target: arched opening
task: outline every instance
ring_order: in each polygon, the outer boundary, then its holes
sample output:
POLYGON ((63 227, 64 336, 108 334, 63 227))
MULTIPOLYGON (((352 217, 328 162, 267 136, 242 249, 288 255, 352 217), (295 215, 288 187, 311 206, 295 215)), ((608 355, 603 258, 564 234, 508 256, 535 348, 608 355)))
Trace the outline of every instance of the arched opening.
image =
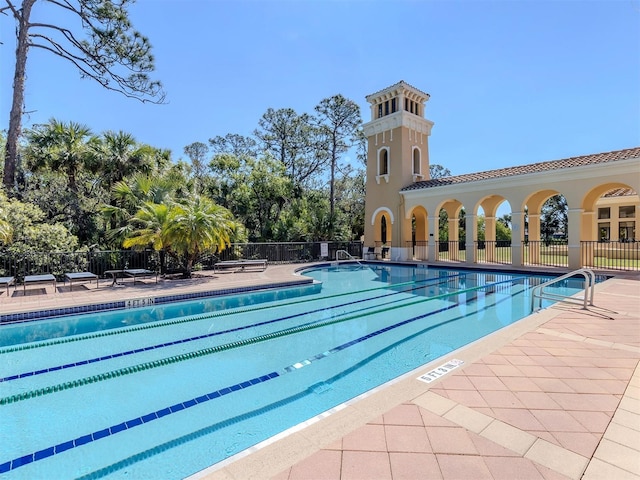
POLYGON ((387 207, 382 206, 374 211, 370 218, 370 223, 373 235, 366 246, 365 253, 365 258, 374 258, 378 259, 382 258, 383 253, 388 255, 392 240, 393 225, 395 220, 392 211, 387 207))
POLYGON ((379 156, 379 164, 378 175, 388 175, 389 173, 389 157, 388 150, 385 148, 380 151, 379 156))
POLYGON ((440 261, 464 261, 465 239, 466 231, 464 210, 462 203, 457 200, 454 199, 443 202, 438 210, 439 214, 437 253, 436 258, 440 261))
POLYGON ((413 173, 414 175, 421 176, 421 164, 420 151, 418 148, 414 148, 413 151, 413 173))
POLYGON ((569 229, 568 206, 566 198, 555 190, 542 190, 533 194, 527 199, 524 209, 524 220, 525 230, 523 254, 523 263, 533 265, 562 266, 568 266, 569 262, 568 253, 568 235, 569 229))
POLYGON ((410 250, 410 258, 417 260, 428 260, 428 242, 429 234, 428 215, 426 209, 420 206, 415 208, 410 212, 411 226, 411 240, 408 240, 406 245, 410 250))
POLYGON ((481 263, 490 263, 509 264, 512 262, 511 249, 511 215, 508 211, 507 207, 500 207, 507 202, 505 198, 499 195, 490 195, 481 199, 477 205, 476 221, 475 248, 475 261, 481 263))
POLYGON ((381 241, 383 245, 387 243, 387 222, 386 217, 384 214, 381 219, 380 229, 381 241))
POLYGON ((640 210, 640 198, 635 190, 625 184, 609 183, 599 186, 586 193, 582 202, 581 227, 580 231, 581 259, 584 266, 603 268, 630 268, 640 263, 640 236, 637 229, 637 220, 640 210))

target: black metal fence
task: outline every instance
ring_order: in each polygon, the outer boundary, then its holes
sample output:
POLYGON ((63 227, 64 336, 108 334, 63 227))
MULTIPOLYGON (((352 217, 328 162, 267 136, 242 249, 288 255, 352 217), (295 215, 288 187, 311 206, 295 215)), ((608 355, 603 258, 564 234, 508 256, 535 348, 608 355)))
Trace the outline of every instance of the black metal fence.
POLYGON ((466 258, 466 246, 464 241, 437 241, 438 251, 438 255, 437 257, 439 261, 464 262, 466 258))
POLYGON ((211 268, 216 261, 246 259, 265 259, 272 264, 299 263, 317 261, 324 259, 335 260, 337 250, 344 250, 356 258, 362 258, 363 247, 361 242, 298 242, 276 243, 255 243, 233 244, 228 248, 214 255, 206 255, 202 256, 200 263, 203 268, 211 268))
POLYGON ((103 277, 105 271, 132 268, 143 268, 153 270, 157 270, 159 266, 159 254, 153 250, 137 251, 92 251, 70 252, 37 252, 13 253, 6 251, 0 251, 0 276, 13 276, 21 280, 27 275, 50 273, 61 279, 65 273, 70 272, 89 271, 103 277))
MULTIPOLYGON (((131 250, 113 251, 49 252, 39 252, 15 253, 5 250, 0 250, 0 276, 14 276, 20 281, 27 275, 50 273, 62 280, 65 273, 87 271, 103 276, 105 271, 133 268, 142 268, 160 272, 161 259, 160 253, 152 250, 136 251, 131 250)), ((335 260, 337 250, 345 250, 353 257, 362 258, 362 243, 358 242, 306 242, 233 244, 228 248, 216 254, 202 254, 194 269, 211 269, 217 261, 244 259, 267 259, 269 263, 296 263, 314 261, 325 259, 335 260)), ((183 270, 184 266, 178 259, 165 255, 163 273, 183 270)))
POLYGON ((483 240, 474 242, 476 253, 476 261, 479 263, 502 264, 512 264, 511 240, 503 240, 493 241, 483 240))
POLYGON ((525 265, 538 265, 560 267, 568 267, 568 245, 567 240, 561 239, 557 240, 539 240, 541 241, 528 240, 523 243, 523 260, 525 265))
MULTIPOLYGON (((161 263, 160 253, 152 250, 134 251, 31 252, 17 254, 0 249, 0 276, 14 276, 20 281, 27 275, 52 273, 62 280, 65 272, 90 271, 102 277, 105 271, 132 268, 143 268, 160 272, 164 262, 162 273, 180 271, 185 267, 177 259, 166 256, 161 263)), ((363 258, 363 247, 361 242, 306 242, 233 244, 228 248, 216 254, 202 254, 194 269, 211 269, 216 262, 226 260, 249 259, 266 259, 271 264, 297 263, 336 259, 337 250, 344 250, 356 258, 363 258)), ((582 241, 581 246, 581 258, 582 266, 600 269, 640 271, 640 242, 612 242, 582 241)), ((548 241, 526 241, 523 245, 523 260, 526 265, 538 265, 562 267, 568 267, 568 246, 566 240, 548 241)), ((476 241, 475 246, 475 258, 477 263, 512 264, 511 243, 507 241, 476 241)), ((436 242, 438 261, 464 262, 466 258, 465 242, 451 241, 436 242)), ((428 246, 426 242, 415 242, 413 254, 416 259, 426 260, 428 246)), ((380 243, 379 248, 381 258, 388 258, 388 249, 380 243)))
POLYGON ((583 266, 593 268, 615 270, 627 270, 636 271, 640 270, 640 242, 635 241, 629 242, 618 242, 609 241, 605 242, 593 241, 581 241, 581 258, 583 266))
POLYGON ((407 247, 412 248, 413 259, 418 260, 428 260, 428 253, 429 249, 428 245, 428 241, 424 240, 417 240, 413 242, 407 242, 407 247))
MULTIPOLYGON (((617 242, 611 241, 582 241, 580 244, 581 266, 599 269, 630 271, 640 271, 640 241, 634 241, 617 242)), ((442 241, 434 243, 437 251, 436 261, 453 262, 466 262, 468 254, 473 253, 473 263, 511 265, 513 261, 512 241, 508 240, 488 241, 483 240, 474 242, 474 252, 467 252, 465 242, 449 241, 442 241)), ((524 265, 530 265, 556 267, 569 267, 568 243, 566 239, 550 239, 548 240, 526 240, 522 245, 522 257, 524 265)), ((405 247, 412 248, 413 260, 425 260, 430 259, 428 241, 408 241, 405 247)))

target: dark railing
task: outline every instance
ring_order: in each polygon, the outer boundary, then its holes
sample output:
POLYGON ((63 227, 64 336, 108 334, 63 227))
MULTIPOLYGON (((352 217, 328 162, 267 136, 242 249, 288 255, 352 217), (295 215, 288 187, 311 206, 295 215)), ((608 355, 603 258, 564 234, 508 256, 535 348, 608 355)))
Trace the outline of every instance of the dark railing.
POLYGON ((506 264, 512 264, 511 245, 511 240, 504 240, 492 241, 482 240, 474 242, 476 251, 476 261, 479 263, 506 264))
POLYGON ((386 244, 380 241, 376 241, 375 244, 375 252, 379 252, 378 257, 378 259, 384 259, 389 258, 390 247, 386 244))
POLYGON ((199 263, 205 269, 212 268, 213 264, 218 261, 245 259, 266 259, 270 264, 287 263, 298 263, 316 261, 324 259, 335 260, 337 250, 346 250, 352 257, 361 258, 363 251, 361 241, 353 242, 298 242, 276 243, 256 243, 234 244, 221 252, 215 254, 202 256, 199 263), (326 244, 326 252, 323 252, 323 244, 326 244))
POLYGON ((406 242, 406 247, 411 249, 412 258, 415 260, 428 260, 428 241, 424 240, 417 240, 413 241, 406 242))
MULTIPOLYGON (((152 250, 136 251, 131 250, 115 251, 47 252, 12 253, 5 250, 0 250, 0 276, 14 276, 20 281, 27 275, 51 273, 61 280, 66 272, 89 271, 103 277, 105 271, 132 268, 142 268, 160 272, 161 253, 152 250)), ((335 260, 337 250, 345 250, 354 257, 362 259, 362 243, 358 242, 309 242, 234 244, 217 254, 202 254, 193 269, 211 269, 217 261, 244 259, 267 259, 269 263, 297 263, 326 259, 335 260), (326 253, 322 245, 326 243, 326 253)), ((181 271, 185 267, 179 260, 168 255, 163 255, 164 272, 181 271)))
POLYGON ((466 246, 464 241, 437 241, 438 249, 438 260, 443 261, 464 262, 466 257, 466 246))
POLYGON ((559 239, 560 240, 553 239, 551 240, 542 240, 540 241, 528 240, 523 243, 523 259, 525 264, 532 265, 539 265, 561 267, 568 267, 568 245, 567 240, 559 239))
POLYGON ((640 242, 635 241, 629 242, 615 242, 581 241, 581 260, 583 266, 598 269, 621 270, 629 270, 636 271, 640 270, 640 242))
POLYGON ((66 272, 90 271, 100 276, 104 276, 104 271, 129 268, 141 268, 153 270, 158 270, 159 262, 159 253, 152 250, 136 251, 93 251, 71 252, 38 252, 12 253, 5 251, 0 251, 0 276, 14 276, 20 281, 27 275, 50 273, 61 279, 66 272))
MULTIPOLYGON (((33 252, 14 254, 0 249, 0 276, 14 276, 20 281, 27 275, 51 273, 62 280, 65 272, 89 271, 103 277, 105 271, 129 268, 143 268, 160 272, 161 255, 154 250, 133 251, 33 252)), ((202 254, 193 269, 211 269, 216 262, 223 260, 250 259, 267 259, 270 264, 308 262, 326 259, 335 260, 337 250, 344 250, 356 258, 362 258, 363 249, 361 242, 306 242, 233 244, 228 248, 216 254, 202 254)), ((581 246, 581 266, 600 269, 640 271, 640 242, 610 242, 582 241, 581 246)), ((524 264, 568 267, 568 248, 566 240, 547 241, 526 241, 523 245, 524 264)), ((475 246, 477 263, 512 264, 510 241, 476 241, 475 246)), ((464 262, 466 257, 465 243, 456 241, 436 242, 439 261, 464 262)), ((413 258, 420 260, 427 260, 428 241, 417 241, 406 245, 410 247, 413 243, 413 258)), ((164 272, 180 271, 185 267, 174 258, 164 255, 164 272)), ((380 243, 378 247, 381 255, 388 257, 389 250, 380 243)))

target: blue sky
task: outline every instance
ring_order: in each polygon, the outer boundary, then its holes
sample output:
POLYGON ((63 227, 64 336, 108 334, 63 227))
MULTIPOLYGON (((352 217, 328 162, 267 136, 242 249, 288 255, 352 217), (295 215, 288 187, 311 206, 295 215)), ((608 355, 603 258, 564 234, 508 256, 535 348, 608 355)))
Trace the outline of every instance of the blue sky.
MULTIPOLYGON (((250 135, 267 108, 293 108, 299 113, 310 113, 322 99, 339 93, 359 103, 364 121, 371 119, 365 96, 403 80, 430 94, 425 116, 435 122, 430 141, 430 159, 457 174, 640 146, 640 0, 576 1, 481 1, 449 1, 227 0, 139 0, 129 9, 134 26, 151 40, 156 58, 155 78, 162 81, 167 92, 167 105, 143 104, 102 89, 96 82, 80 79, 73 67, 41 51, 32 50, 28 65, 25 126, 55 118, 84 123, 97 133, 110 129, 130 132, 141 142, 172 150, 174 160, 184 157, 183 146, 228 133, 250 135)), ((8 127, 14 47, 12 22, 1 17, 0 130, 8 127)), ((35 4, 34 19, 56 19, 44 4, 35 4)))

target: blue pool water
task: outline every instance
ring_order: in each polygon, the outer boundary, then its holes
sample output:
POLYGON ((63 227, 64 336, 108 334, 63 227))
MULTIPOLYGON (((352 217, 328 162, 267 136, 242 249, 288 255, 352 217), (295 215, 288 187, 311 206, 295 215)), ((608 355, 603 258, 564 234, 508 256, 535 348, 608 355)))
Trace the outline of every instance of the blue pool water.
MULTIPOLYGON (((60 478, 119 478, 180 479, 208 467, 295 425, 530 314, 530 289, 549 277, 389 265, 350 265, 313 268, 302 273, 322 283, 321 291, 304 287, 217 299, 9 325, 0 326, 0 477, 11 479, 60 478)), ((571 294, 583 289, 579 279, 562 282, 557 293, 571 294)))

